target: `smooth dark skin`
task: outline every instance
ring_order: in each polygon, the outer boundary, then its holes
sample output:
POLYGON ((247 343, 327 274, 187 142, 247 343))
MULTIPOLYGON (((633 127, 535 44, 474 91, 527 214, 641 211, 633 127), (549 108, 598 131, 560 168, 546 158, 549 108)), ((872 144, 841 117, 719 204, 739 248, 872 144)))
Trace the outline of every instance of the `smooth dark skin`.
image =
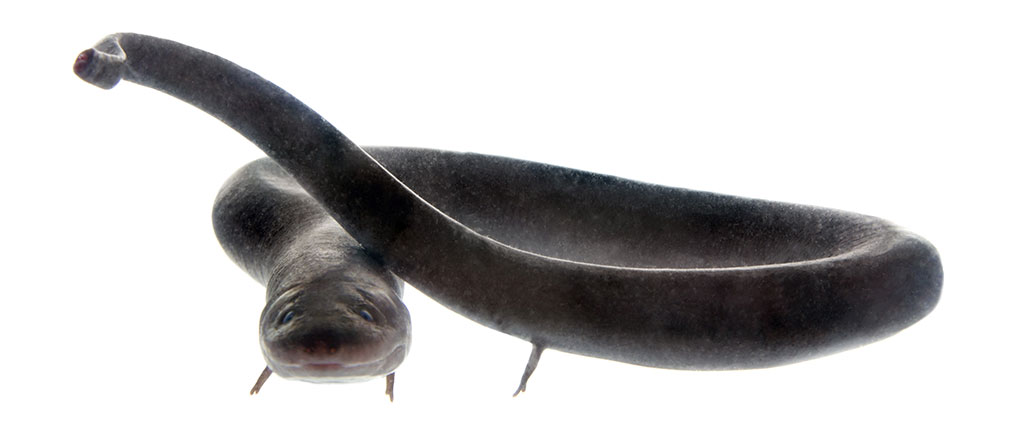
POLYGON ((212 219, 216 235, 229 256, 255 279, 266 286, 266 306, 261 315, 260 340, 267 367, 250 393, 257 393, 271 372, 283 377, 315 382, 354 382, 387 375, 387 393, 392 401, 393 372, 403 360, 410 344, 411 333, 409 312, 401 301, 403 283, 372 258, 284 171, 272 161, 266 159, 254 162, 237 171, 226 183, 216 198, 212 219))
POLYGON ((80 55, 74 71, 85 80, 108 89, 122 78, 164 91, 209 112, 251 140, 292 175, 357 241, 396 275, 453 310, 487 326, 531 342, 535 346, 520 391, 544 348, 548 348, 647 366, 680 369, 748 369, 792 363, 858 346, 892 335, 929 314, 939 299, 943 273, 936 250, 927 241, 880 219, 845 212, 657 186, 585 172, 492 157, 443 153, 426 159, 400 158, 412 166, 406 173, 384 156, 373 158, 299 101, 255 74, 214 55, 170 41, 132 34, 115 34, 80 55))

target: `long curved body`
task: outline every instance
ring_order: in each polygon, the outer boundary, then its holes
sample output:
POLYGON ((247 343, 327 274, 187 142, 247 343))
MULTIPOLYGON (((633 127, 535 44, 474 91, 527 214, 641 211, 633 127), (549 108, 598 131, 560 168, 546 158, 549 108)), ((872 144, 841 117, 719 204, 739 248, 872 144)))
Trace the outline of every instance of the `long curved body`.
POLYGON ((442 304, 482 324, 547 348, 648 366, 682 369, 736 369, 774 366, 832 353, 886 337, 916 322, 932 310, 940 295, 942 272, 937 252, 928 242, 885 221, 858 214, 650 185, 596 174, 500 158, 437 152, 388 151, 370 156, 295 98, 253 73, 211 54, 166 40, 134 34, 116 34, 80 55, 74 70, 85 80, 109 89, 121 78, 164 91, 207 111, 247 137, 287 170, 346 230, 392 272, 442 304), (404 154, 423 154, 417 160, 404 154))

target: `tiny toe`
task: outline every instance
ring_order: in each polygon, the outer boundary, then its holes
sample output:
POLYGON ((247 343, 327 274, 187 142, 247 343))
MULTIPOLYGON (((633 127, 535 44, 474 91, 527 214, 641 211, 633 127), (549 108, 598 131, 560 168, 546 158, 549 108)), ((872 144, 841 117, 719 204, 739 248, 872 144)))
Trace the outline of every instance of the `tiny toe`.
POLYGON ((392 403, 394 400, 394 389, 395 373, 391 373, 386 376, 386 394, 389 398, 392 403))

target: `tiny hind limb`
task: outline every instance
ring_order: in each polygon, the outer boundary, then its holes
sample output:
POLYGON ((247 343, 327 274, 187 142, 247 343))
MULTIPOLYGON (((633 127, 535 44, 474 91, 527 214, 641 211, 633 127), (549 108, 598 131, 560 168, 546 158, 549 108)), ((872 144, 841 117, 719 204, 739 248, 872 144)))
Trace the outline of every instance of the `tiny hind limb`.
POLYGON ((539 361, 541 355, 545 348, 542 344, 534 343, 532 347, 532 351, 517 389, 512 396, 515 397, 526 391, 526 386, 529 379, 535 370, 539 361))

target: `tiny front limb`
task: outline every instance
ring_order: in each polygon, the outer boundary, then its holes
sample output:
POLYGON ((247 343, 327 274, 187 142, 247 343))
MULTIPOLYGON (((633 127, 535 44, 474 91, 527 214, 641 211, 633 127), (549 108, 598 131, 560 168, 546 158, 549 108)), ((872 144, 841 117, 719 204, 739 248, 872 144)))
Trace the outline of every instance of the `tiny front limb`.
POLYGON ((537 343, 533 343, 532 351, 523 375, 521 379, 519 387, 513 395, 513 398, 526 390, 526 385, 529 378, 535 370, 539 361, 541 355, 545 347, 541 344, 537 343))
POLYGON ((394 389, 395 373, 391 373, 386 376, 386 395, 388 395, 391 402, 395 401, 394 400, 394 389))
POLYGON ((251 395, 254 395, 258 393, 265 382, 269 378, 272 373, 272 370, 266 366, 259 377, 255 384, 252 388, 250 392, 251 395))

